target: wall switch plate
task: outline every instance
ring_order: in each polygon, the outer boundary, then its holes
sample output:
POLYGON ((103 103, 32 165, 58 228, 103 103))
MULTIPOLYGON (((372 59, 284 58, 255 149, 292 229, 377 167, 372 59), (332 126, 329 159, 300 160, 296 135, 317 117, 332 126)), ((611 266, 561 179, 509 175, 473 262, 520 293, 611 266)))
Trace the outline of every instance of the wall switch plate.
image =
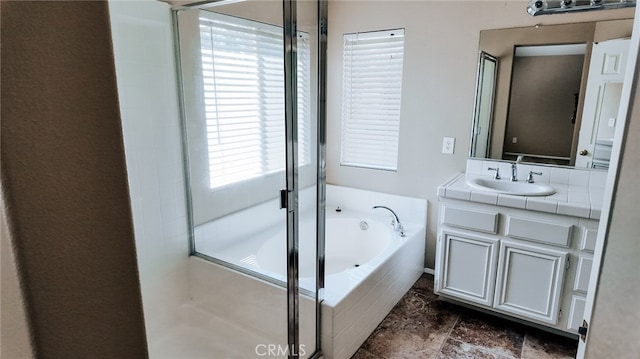
POLYGON ((609 127, 613 127, 615 126, 616 118, 609 118, 608 121, 608 125, 609 127))
POLYGON ((443 140, 442 153, 445 154, 453 154, 454 152, 455 142, 455 138, 451 137, 444 137, 443 140))

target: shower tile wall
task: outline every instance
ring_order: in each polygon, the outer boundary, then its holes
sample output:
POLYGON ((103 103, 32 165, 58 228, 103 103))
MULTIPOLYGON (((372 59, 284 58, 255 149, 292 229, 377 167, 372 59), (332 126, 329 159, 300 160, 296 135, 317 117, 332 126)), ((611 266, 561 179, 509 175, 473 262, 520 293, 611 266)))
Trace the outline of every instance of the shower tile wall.
POLYGON ((180 129, 172 40, 171 14, 167 3, 152 1, 110 1, 113 42, 127 166, 145 318, 150 354, 154 355, 154 341, 176 323, 176 308, 188 300, 188 239, 181 148, 180 129))

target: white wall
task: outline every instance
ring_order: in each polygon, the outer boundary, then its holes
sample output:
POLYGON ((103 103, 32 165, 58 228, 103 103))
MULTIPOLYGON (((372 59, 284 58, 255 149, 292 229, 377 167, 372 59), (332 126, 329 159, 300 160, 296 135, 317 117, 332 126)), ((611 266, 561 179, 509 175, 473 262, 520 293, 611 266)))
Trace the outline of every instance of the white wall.
POLYGON ((154 340, 173 324, 177 306, 188 300, 188 243, 187 220, 181 145, 181 134, 177 101, 171 14, 168 4, 154 1, 110 1, 110 6, 118 91, 119 95, 129 184, 146 327, 150 353, 153 357, 154 340))
POLYGON ((423 198, 429 201, 426 259, 426 266, 433 269, 437 215, 436 187, 457 172, 464 171, 468 151, 474 96, 477 56, 480 30, 489 29, 590 21, 633 17, 633 9, 611 10, 547 16, 532 17, 525 12, 526 1, 344 1, 334 0, 329 3, 328 69, 327 183, 423 198), (339 166, 340 150, 342 56, 342 33, 377 30, 405 27, 405 48, 398 173, 339 166), (453 155, 441 154, 443 136, 456 137, 456 149, 453 155))

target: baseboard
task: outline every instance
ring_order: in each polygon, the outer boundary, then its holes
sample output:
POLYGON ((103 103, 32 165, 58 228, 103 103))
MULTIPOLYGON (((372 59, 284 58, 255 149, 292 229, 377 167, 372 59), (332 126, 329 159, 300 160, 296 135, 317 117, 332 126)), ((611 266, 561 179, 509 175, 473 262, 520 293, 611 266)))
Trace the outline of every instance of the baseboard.
POLYGON ((429 275, 434 275, 435 273, 434 269, 428 268, 425 267, 424 269, 424 273, 431 274, 429 275))

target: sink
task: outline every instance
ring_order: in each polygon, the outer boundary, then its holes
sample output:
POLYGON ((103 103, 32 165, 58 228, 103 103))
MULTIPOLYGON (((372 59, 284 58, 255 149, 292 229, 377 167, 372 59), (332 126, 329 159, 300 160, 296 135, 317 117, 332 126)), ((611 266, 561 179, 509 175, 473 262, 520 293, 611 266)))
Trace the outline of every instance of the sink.
POLYGON ((483 191, 494 192, 522 196, 545 196, 555 194, 555 189, 547 184, 532 183, 528 183, 524 181, 520 182, 512 182, 507 179, 498 180, 487 178, 474 178, 467 180, 467 185, 472 188, 483 191))

